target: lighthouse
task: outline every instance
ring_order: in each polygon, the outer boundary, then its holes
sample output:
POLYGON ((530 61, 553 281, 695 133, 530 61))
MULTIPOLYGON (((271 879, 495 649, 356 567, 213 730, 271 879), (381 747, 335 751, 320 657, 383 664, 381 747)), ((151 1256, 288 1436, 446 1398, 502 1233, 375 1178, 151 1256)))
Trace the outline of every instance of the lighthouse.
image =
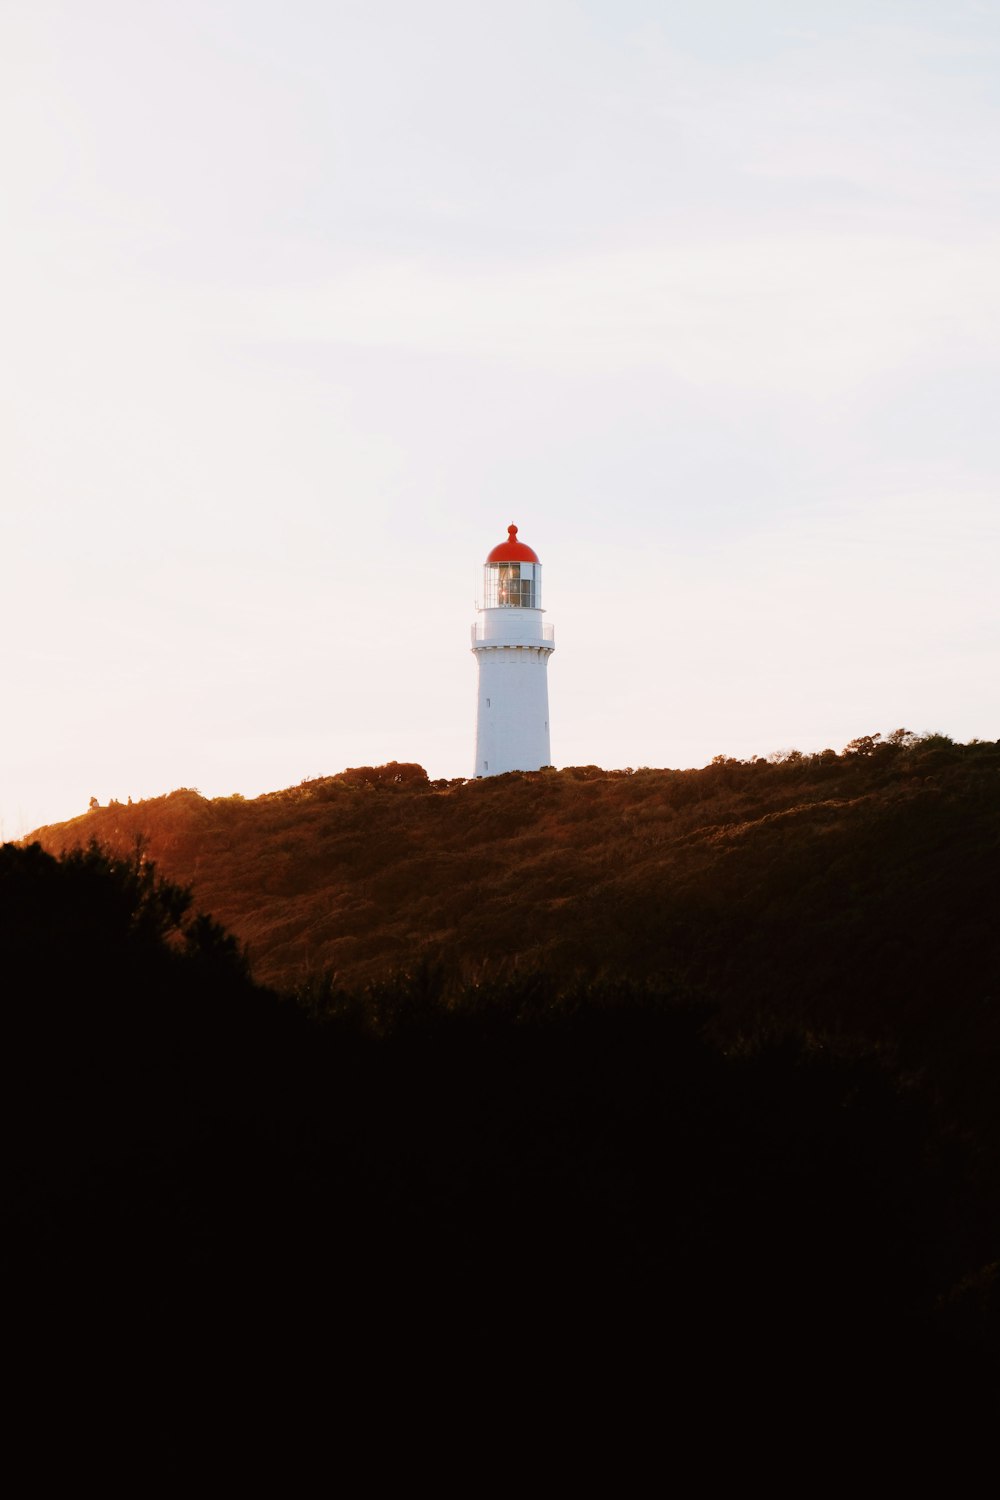
POLYGON ((535 552, 517 539, 517 526, 508 526, 508 538, 489 553, 484 566, 482 591, 477 620, 472 627, 472 649, 478 666, 478 699, 475 776, 482 777, 514 770, 536 770, 551 763, 547 682, 547 662, 554 648, 554 627, 544 624, 541 603, 541 564, 535 552))

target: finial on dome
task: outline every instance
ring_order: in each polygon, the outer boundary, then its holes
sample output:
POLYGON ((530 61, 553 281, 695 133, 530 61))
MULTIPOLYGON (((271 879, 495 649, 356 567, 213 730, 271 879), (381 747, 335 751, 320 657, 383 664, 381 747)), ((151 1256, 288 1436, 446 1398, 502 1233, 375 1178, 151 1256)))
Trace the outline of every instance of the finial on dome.
POLYGON ((508 534, 510 542, 515 542, 517 537, 518 527, 512 523, 508 527, 508 534))

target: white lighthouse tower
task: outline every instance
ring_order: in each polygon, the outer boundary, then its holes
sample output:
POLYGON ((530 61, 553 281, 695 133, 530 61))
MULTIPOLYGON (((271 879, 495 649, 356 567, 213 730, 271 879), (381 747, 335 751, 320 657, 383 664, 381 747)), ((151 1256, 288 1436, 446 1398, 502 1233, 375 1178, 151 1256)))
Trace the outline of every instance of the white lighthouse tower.
POLYGON ((479 669, 475 774, 476 778, 516 770, 536 770, 551 763, 547 682, 547 664, 554 647, 554 627, 544 624, 541 603, 541 563, 533 550, 517 540, 517 526, 508 526, 508 539, 494 548, 486 559, 478 618, 472 629, 472 648, 479 669))

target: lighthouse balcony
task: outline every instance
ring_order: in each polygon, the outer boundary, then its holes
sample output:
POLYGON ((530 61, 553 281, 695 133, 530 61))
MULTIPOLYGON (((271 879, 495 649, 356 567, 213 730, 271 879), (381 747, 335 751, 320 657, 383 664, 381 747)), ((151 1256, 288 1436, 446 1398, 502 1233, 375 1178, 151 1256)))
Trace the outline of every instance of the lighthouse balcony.
POLYGON ((487 623, 480 621, 473 624, 471 628, 472 647, 479 645, 542 647, 554 648, 554 625, 543 624, 533 629, 525 630, 519 620, 516 626, 509 620, 504 622, 509 628, 498 622, 492 620, 487 623))

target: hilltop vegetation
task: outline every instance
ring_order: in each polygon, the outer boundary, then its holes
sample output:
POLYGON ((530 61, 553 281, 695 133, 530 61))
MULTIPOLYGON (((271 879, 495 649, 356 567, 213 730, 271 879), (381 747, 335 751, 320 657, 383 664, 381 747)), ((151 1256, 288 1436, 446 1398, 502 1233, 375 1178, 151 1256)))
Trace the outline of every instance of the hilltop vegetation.
POLYGON ((776 1025, 850 1036, 896 1051, 909 1066, 922 1067, 1000 1135, 1000 1116, 990 1059, 1000 1046, 1000 745, 897 733, 854 740, 842 753, 797 754, 741 762, 721 756, 702 769, 613 771, 584 767, 459 782, 429 781, 419 765, 359 768, 254 799, 205 799, 190 788, 130 807, 115 803, 33 835, 54 853, 94 840, 121 855, 142 845, 168 878, 193 887, 196 902, 246 945, 255 977, 287 991, 359 993, 397 973, 429 969, 439 989, 540 972, 559 990, 600 979, 656 984, 719 1008, 737 1027, 776 1025))
POLYGON ((937 737, 855 741, 845 752, 738 762, 721 756, 701 770, 604 771, 592 766, 468 781, 433 782, 415 765, 358 768, 257 798, 204 798, 189 788, 127 807, 115 802, 29 836, 54 853, 95 841, 123 855, 137 842, 170 878, 193 887, 198 902, 247 944, 256 976, 286 988, 311 972, 332 971, 350 988, 426 958, 465 974, 486 964, 553 965, 564 973, 658 974, 694 959, 686 934, 705 917, 744 927, 777 919, 794 936, 788 905, 823 922, 890 897, 906 861, 927 860, 929 875, 960 874, 964 859, 994 834, 1000 745, 955 746, 937 737))

